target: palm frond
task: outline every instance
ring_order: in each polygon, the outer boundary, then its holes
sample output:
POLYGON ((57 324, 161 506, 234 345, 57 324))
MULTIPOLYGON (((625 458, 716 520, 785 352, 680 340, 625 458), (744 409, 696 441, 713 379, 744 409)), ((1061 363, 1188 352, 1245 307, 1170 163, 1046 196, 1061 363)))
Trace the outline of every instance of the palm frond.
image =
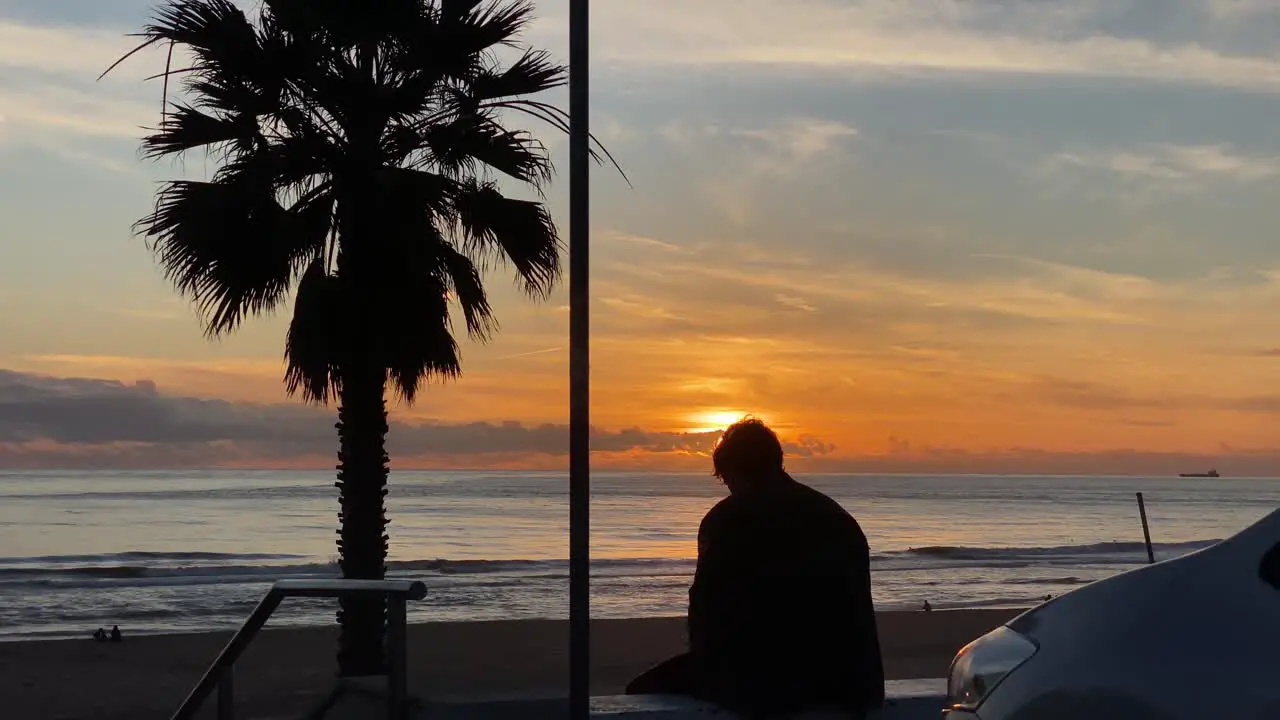
POLYGON ((455 200, 467 187, 448 176, 406 168, 384 168, 380 171, 378 192, 382 203, 381 215, 386 226, 380 234, 397 245, 392 250, 401 265, 413 267, 431 278, 412 280, 415 284, 439 290, 442 295, 455 297, 463 313, 469 335, 476 340, 488 340, 496 325, 479 270, 468 256, 454 248, 440 231, 442 227, 454 227, 459 219, 455 200))
POLYGON ((228 0, 170 0, 157 11, 154 21, 144 27, 143 36, 151 40, 181 46, 195 57, 191 65, 175 70, 168 66, 163 74, 166 92, 171 77, 182 77, 185 90, 192 96, 195 107, 219 111, 219 115, 257 117, 271 113, 280 107, 280 97, 289 83, 284 72, 289 66, 287 55, 281 55, 280 48, 264 45, 266 39, 238 6, 228 0))
POLYGON ((427 151, 426 162, 447 173, 455 175, 475 173, 483 165, 522 182, 539 187, 549 181, 553 173, 553 167, 544 145, 532 135, 524 131, 506 129, 491 118, 481 115, 460 115, 450 122, 429 125, 416 135, 417 147, 427 151))
POLYGON ((131 58, 136 54, 162 41, 162 38, 148 36, 144 33, 130 34, 131 37, 146 37, 144 41, 114 61, 97 77, 97 81, 100 81, 122 64, 131 58))
POLYGON ((419 212, 427 213, 429 221, 441 220, 450 225, 456 217, 453 200, 459 189, 458 181, 450 177, 418 169, 390 166, 379 169, 378 185, 385 202, 399 204, 398 216, 419 212))
POLYGON ((226 118, 204 113, 186 104, 174 104, 161 126, 154 133, 143 138, 142 149, 144 157, 153 159, 173 154, 180 154, 193 149, 214 147, 234 141, 249 143, 257 136, 258 128, 254 122, 246 123, 240 118, 226 118))
POLYGON ((167 183, 158 194, 155 212, 139 221, 137 229, 151 241, 152 249, 167 278, 171 280, 179 292, 193 299, 210 336, 217 337, 234 330, 246 316, 276 309, 289 290, 297 268, 303 262, 322 253, 328 230, 327 214, 322 202, 285 211, 268 189, 244 183, 175 181, 167 183))
POLYGON ((157 11, 154 21, 144 26, 143 36, 178 44, 190 48, 200 61, 237 64, 252 62, 256 57, 258 45, 255 29, 243 12, 231 0, 170 0, 157 11))
POLYGON ((389 379, 404 402, 411 405, 415 402, 419 388, 431 378, 446 379, 454 379, 461 373, 461 361, 459 347, 450 330, 447 320, 449 314, 447 297, 443 294, 436 296, 424 292, 415 297, 416 303, 405 305, 396 315, 396 332, 384 338, 384 356, 389 379))
MULTIPOLYGON (((482 106, 486 110, 497 109, 513 110, 547 123, 567 135, 570 131, 570 118, 568 113, 562 109, 548 103, 526 99, 491 101, 482 106)), ((606 146, 593 134, 589 134, 588 138, 591 145, 588 150, 591 158, 598 164, 602 164, 606 159, 622 177, 629 187, 634 187, 626 173, 606 146)))
MULTIPOLYGON (((452 379, 460 373, 461 366, 458 346, 452 332, 449 308, 449 283, 441 269, 437 244, 418 234, 423 231, 429 232, 432 226, 426 215, 413 212, 406 208, 410 217, 396 218, 394 222, 400 236, 384 245, 380 259, 380 285, 375 289, 377 306, 384 309, 375 320, 379 325, 373 333, 392 384, 406 403, 413 404, 420 385, 431 378, 452 379)), ((367 304, 372 298, 363 298, 367 304)))
POLYGON ((563 86, 567 83, 567 72, 565 67, 554 62, 547 51, 526 49, 520 58, 499 72, 487 69, 476 76, 468 88, 470 97, 481 103, 507 98, 533 95, 563 86))
MULTIPOLYGON (((480 3, 462 0, 460 6, 471 5, 466 14, 451 31, 458 32, 470 41, 464 48, 470 53, 478 55, 499 46, 512 46, 516 37, 522 33, 534 16, 534 4, 529 0, 513 0, 507 3, 502 0, 480 3)), ((449 5, 448 1, 443 1, 442 5, 449 5)))
POLYGON ((560 275, 559 259, 561 247, 557 230, 548 210, 543 203, 505 197, 494 183, 471 179, 461 183, 455 202, 460 225, 463 231, 466 251, 512 264, 525 291, 529 296, 546 299, 560 275))
POLYGON ((231 175, 253 176, 272 183, 276 188, 308 191, 320 184, 326 184, 332 173, 338 152, 327 144, 327 136, 319 135, 308 137, 292 135, 258 147, 252 153, 241 153, 223 165, 216 177, 231 175))
POLYGON ((299 280, 294 303, 294 310, 286 337, 285 351, 286 369, 285 379, 286 389, 290 395, 301 394, 306 402, 325 404, 341 390, 339 343, 343 301, 338 280, 328 272, 324 258, 317 258, 310 263, 299 280))
POLYGON ((484 342, 490 339, 498 327, 484 288, 482 274, 470 257, 442 241, 438 248, 448 289, 457 302, 463 313, 469 336, 474 340, 484 342))

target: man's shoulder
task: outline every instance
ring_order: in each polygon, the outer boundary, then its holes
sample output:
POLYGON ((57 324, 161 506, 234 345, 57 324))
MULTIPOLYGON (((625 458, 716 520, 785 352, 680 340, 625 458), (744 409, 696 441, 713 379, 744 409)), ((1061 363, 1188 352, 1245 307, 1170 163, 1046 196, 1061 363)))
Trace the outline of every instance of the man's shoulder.
POLYGON ((840 515, 850 515, 850 513, 837 501, 825 493, 799 481, 793 480, 793 482, 799 495, 806 501, 816 506, 840 515))
POLYGON ((804 504, 807 508, 806 513, 815 518, 820 517, 825 518, 823 522, 835 526, 842 527, 860 537, 865 541, 865 536, 860 525, 854 516, 841 504, 827 494, 802 483, 796 482, 799 487, 799 491, 804 498, 804 504))
POLYGON ((732 494, 723 498, 710 508, 704 516, 701 523, 703 528, 730 521, 734 517, 741 516, 745 510, 745 503, 741 497, 732 494))

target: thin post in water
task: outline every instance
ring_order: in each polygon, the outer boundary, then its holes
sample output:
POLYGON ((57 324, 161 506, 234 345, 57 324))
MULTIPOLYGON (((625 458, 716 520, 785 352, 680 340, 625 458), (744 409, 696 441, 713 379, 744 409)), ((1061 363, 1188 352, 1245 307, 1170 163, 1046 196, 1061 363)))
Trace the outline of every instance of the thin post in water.
POLYGON ((570 204, 569 213, 570 399, 570 649, 570 719, 587 720, 589 716, 590 683, 589 536, 590 471, 589 300, 589 231, 590 215, 589 192, 589 0, 570 0, 569 30, 570 38, 569 83, 570 204))
POLYGON ((1137 492, 1136 494, 1143 532, 1145 545, 1148 558, 1150 565, 1155 562, 1154 554, 1149 529, 1143 494, 1142 492, 1137 492))

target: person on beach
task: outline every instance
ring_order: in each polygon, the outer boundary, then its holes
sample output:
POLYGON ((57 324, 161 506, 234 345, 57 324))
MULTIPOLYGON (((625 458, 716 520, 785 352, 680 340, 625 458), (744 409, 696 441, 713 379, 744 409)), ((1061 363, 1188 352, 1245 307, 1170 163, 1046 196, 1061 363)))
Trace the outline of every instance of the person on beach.
POLYGON ((831 498, 793 479, 784 469, 782 447, 775 433, 759 420, 747 418, 727 428, 713 451, 714 475, 725 483, 730 493, 707 513, 699 527, 697 568, 689 593, 688 652, 662 663, 635 679, 627 688, 628 694, 674 694, 698 697, 753 717, 780 717, 817 707, 836 707, 857 718, 884 702, 884 673, 871 595, 869 545, 857 521, 831 498))

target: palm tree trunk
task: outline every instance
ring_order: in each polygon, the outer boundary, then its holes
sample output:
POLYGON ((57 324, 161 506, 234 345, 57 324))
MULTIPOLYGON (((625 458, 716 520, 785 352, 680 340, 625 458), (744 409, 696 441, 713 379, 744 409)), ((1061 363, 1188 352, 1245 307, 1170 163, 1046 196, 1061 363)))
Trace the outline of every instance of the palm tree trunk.
MULTIPOLYGON (((344 368, 337 427, 340 443, 337 483, 341 511, 338 549, 343 578, 353 579, 382 579, 385 575, 388 541, 384 500, 387 493, 388 461, 385 444, 388 427, 384 393, 385 372, 380 366, 364 359, 351 362, 352 367, 344 368)), ((340 601, 338 620, 341 626, 338 657, 340 674, 345 677, 379 674, 384 670, 383 645, 386 615, 385 600, 348 598, 340 601)))

